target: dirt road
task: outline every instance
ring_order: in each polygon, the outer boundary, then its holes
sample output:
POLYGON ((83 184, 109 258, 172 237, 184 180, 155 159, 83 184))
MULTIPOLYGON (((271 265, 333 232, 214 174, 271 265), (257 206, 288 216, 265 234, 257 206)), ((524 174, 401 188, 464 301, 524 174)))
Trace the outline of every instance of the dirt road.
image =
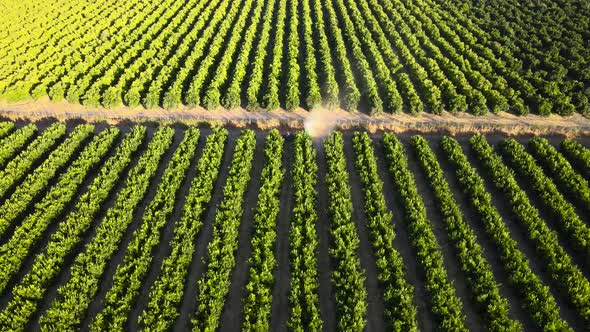
POLYGON ((590 136, 590 119, 578 114, 568 117, 554 115, 547 117, 532 115, 521 117, 507 113, 474 116, 466 113, 455 115, 447 113, 442 115, 422 114, 418 116, 407 114, 386 114, 378 116, 370 116, 357 112, 350 112, 339 109, 319 109, 310 112, 302 109, 291 111, 282 110, 253 112, 242 109, 210 111, 202 108, 191 108, 185 107, 169 110, 158 108, 153 109, 121 107, 111 109, 95 108, 64 102, 53 102, 45 98, 41 100, 12 104, 0 101, 0 116, 15 120, 20 119, 34 120, 51 117, 61 120, 76 119, 83 119, 90 122, 103 121, 114 123, 125 121, 171 121, 194 122, 218 122, 235 126, 250 126, 262 128, 278 127, 300 129, 304 127, 313 134, 321 136, 335 128, 345 129, 363 127, 370 131, 417 132, 444 132, 453 134, 464 133, 482 133, 499 132, 512 135, 521 134, 560 134, 568 136, 590 136))

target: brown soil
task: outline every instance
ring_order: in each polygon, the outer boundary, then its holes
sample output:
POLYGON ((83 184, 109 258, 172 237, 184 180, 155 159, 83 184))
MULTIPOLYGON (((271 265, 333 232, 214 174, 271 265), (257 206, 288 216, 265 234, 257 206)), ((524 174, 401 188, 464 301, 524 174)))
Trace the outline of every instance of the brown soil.
POLYGON ((560 311, 561 317, 572 327, 576 330, 580 330, 583 325, 580 318, 576 315, 575 310, 568 302, 567 295, 560 291, 559 287, 554 283, 546 266, 544 259, 536 252, 534 244, 528 237, 526 228, 517 218, 512 211, 511 207, 504 194, 495 187, 490 176, 475 156, 475 152, 470 149, 468 141, 462 141, 461 144, 472 166, 478 170, 478 174, 483 178, 486 188, 491 195, 493 205, 497 209, 508 228, 511 236, 517 243, 518 249, 525 255, 529 262, 532 272, 537 275, 543 284, 550 287, 550 290, 555 299, 560 311))
POLYGON ((274 272, 275 280, 272 295, 272 305, 270 323, 270 331, 286 331, 287 323, 290 314, 289 307, 290 274, 289 255, 289 243, 290 221, 293 202, 292 195, 293 186, 292 181, 292 167, 294 148, 294 142, 293 137, 285 139, 283 156, 284 176, 283 185, 281 193, 279 214, 277 220, 276 232, 277 232, 275 253, 277 262, 274 272))
POLYGON ((133 303, 129 314, 129 318, 126 325, 126 329, 130 331, 135 331, 139 330, 139 317, 147 307, 152 286, 153 286, 161 272, 163 260, 170 255, 171 249, 171 243, 174 237, 174 231, 180 222, 184 212, 185 201, 196 175, 197 162, 201 158, 203 151, 207 134, 201 131, 197 148, 194 155, 191 159, 191 163, 186 172, 181 186, 176 194, 175 206, 171 214, 167 219, 167 221, 160 231, 160 243, 153 251, 153 256, 150 268, 143 280, 141 288, 133 303))
POLYGON ((329 253, 330 243, 330 219, 328 215, 328 189, 325 181, 327 169, 323 146, 321 140, 315 140, 313 146, 317 153, 318 174, 316 187, 318 192, 317 206, 318 218, 317 226, 318 246, 318 268, 319 290, 319 301, 320 315, 323 322, 323 331, 336 331, 337 322, 335 290, 332 281, 332 258, 329 253))
POLYGON ((230 111, 223 109, 211 111, 201 108, 181 107, 169 110, 161 108, 146 109, 141 107, 94 108, 66 102, 54 102, 45 97, 38 100, 19 103, 9 103, 0 100, 0 117, 16 120, 24 119, 35 120, 51 117, 60 120, 82 119, 89 122, 105 121, 112 124, 127 121, 166 121, 194 123, 221 123, 238 127, 250 126, 264 129, 277 127, 291 130, 305 128, 314 134, 321 136, 336 128, 343 129, 364 128, 372 132, 390 131, 398 133, 406 132, 459 134, 460 133, 503 133, 509 135, 533 134, 538 135, 555 133, 570 136, 590 136, 590 119, 579 114, 566 117, 555 115, 545 117, 536 115, 520 116, 508 113, 492 114, 477 116, 466 113, 454 115, 447 113, 440 115, 423 113, 418 116, 407 114, 388 114, 372 116, 358 112, 349 112, 339 108, 331 109, 316 109, 310 112, 300 108, 292 111, 281 109, 270 111, 249 112, 241 107, 230 111))
POLYGON ((238 248, 235 254, 235 264, 232 271, 230 287, 219 323, 219 331, 239 331, 242 325, 243 315, 243 299, 246 293, 245 289, 247 281, 249 277, 249 269, 250 265, 248 261, 252 251, 251 241, 254 226, 253 222, 258 200, 258 195, 261 184, 261 174, 266 162, 264 155, 264 151, 265 139, 263 133, 258 133, 256 139, 256 147, 252 167, 250 173, 251 177, 243 201, 243 213, 239 229, 238 248))
POLYGON ((362 182, 355 166, 353 145, 351 136, 346 136, 344 143, 344 151, 346 158, 350 189, 353 206, 353 220, 356 225, 357 233, 359 237, 359 247, 358 252, 361 262, 361 266, 365 274, 365 287, 367 290, 367 320, 366 329, 369 331, 387 331, 386 324, 385 309, 385 305, 383 297, 384 289, 377 278, 379 274, 373 249, 370 240, 370 233, 367 226, 365 208, 365 201, 362 182))
POLYGON ((195 312, 196 306, 196 299, 198 294, 197 283, 205 271, 208 245, 212 237, 213 223, 218 207, 223 197, 223 187, 225 186, 233 156, 233 151, 235 146, 236 140, 239 136, 239 132, 231 132, 230 130, 226 142, 219 172, 213 191, 205 212, 202 216, 203 224, 199 233, 197 236, 195 249, 193 256, 184 285, 183 298, 178 308, 179 314, 172 328, 173 331, 188 331, 191 327, 191 316, 195 312))
MULTIPOLYGON (((379 174, 384 183, 383 191, 388 209, 392 211, 396 235, 394 243, 403 259, 408 282, 415 287, 414 299, 420 330, 435 330, 437 323, 431 309, 424 283, 424 273, 417 261, 415 249, 410 245, 407 222, 393 180, 388 171, 378 134, 373 136, 379 174)), ((236 141, 240 133, 239 129, 230 129, 220 172, 210 201, 204 214, 201 232, 195 238, 196 248, 185 281, 183 301, 177 306, 180 314, 176 321, 173 330, 182 331, 190 328, 190 318, 194 313, 198 291, 196 285, 206 266, 207 248, 217 207, 223 197, 223 190, 236 141)), ((258 131, 257 136, 257 149, 251 179, 244 203, 245 209, 240 228, 239 245, 231 285, 221 322, 221 330, 238 330, 241 325, 244 287, 248 274, 253 209, 256 205, 260 170, 263 165, 262 150, 265 133, 258 131)), ((293 136, 286 139, 284 160, 286 173, 281 195, 281 207, 277 221, 277 238, 276 251, 277 259, 270 326, 272 331, 286 331, 290 310, 288 296, 290 279, 289 260, 289 225, 292 208, 292 182, 291 173, 293 136)), ((438 149, 440 133, 424 134, 435 151, 467 223, 474 229, 502 292, 511 304, 511 316, 522 322, 525 330, 534 330, 530 316, 522 307, 522 300, 518 290, 511 286, 500 259, 500 253, 486 232, 468 197, 461 192, 455 173, 446 160, 444 152, 438 149)), ((369 235, 365 224, 364 201, 360 180, 354 166, 354 157, 348 130, 345 134, 345 150, 350 181, 355 222, 360 240, 359 256, 366 278, 365 283, 368 293, 367 331, 389 330, 382 313, 386 305, 380 297, 383 287, 379 283, 369 235)), ((460 132, 457 136, 470 161, 480 172, 492 197, 493 203, 501 214, 518 246, 529 260, 531 268, 550 289, 556 300, 563 318, 576 330, 583 330, 583 323, 569 303, 567 294, 562 293, 546 269, 543 258, 538 255, 524 228, 513 215, 504 195, 493 187, 488 174, 484 172, 469 147, 467 133, 460 132)), ((433 195, 411 148, 407 143, 414 130, 397 135, 405 143, 410 168, 416 178, 418 190, 423 199, 445 259, 445 265, 457 293, 463 302, 468 325, 471 330, 480 330, 484 316, 473 303, 469 285, 460 269, 453 249, 433 199, 433 195)), ((314 139, 318 165, 317 231, 319 240, 318 253, 319 305, 325 331, 335 331, 337 326, 337 313, 331 276, 332 268, 330 254, 330 221, 326 212, 328 197, 325 179, 326 168, 322 140, 314 139)), ((182 138, 183 126, 180 122, 176 127, 176 135, 173 144, 163 157, 156 174, 143 200, 134 213, 134 218, 120 244, 120 248, 109 261, 94 300, 87 311, 87 316, 82 326, 83 330, 102 306, 101 302, 110 287, 115 269, 122 259, 133 232, 140 225, 143 211, 154 195, 165 166, 182 138)), ((107 209, 112 205, 129 169, 134 166, 149 140, 146 139, 108 198, 94 222, 83 235, 83 240, 67 258, 59 274, 52 283, 27 329, 40 330, 38 320, 58 293, 57 289, 69 279, 71 264, 77 255, 94 236, 96 227, 101 223, 107 209)), ((169 251, 169 241, 173 232, 173 221, 179 218, 184 197, 194 174, 196 157, 178 194, 175 210, 162 233, 162 241, 154 253, 154 262, 129 317, 128 330, 136 329, 137 316, 145 306, 150 287, 158 274, 162 259, 169 251)), ((314 111, 308 126, 316 136, 322 136, 334 127, 329 125, 330 116, 314 111)), ((42 240, 30 253, 35 253, 45 246, 56 225, 51 225, 42 240)), ((507 136, 499 133, 488 135, 488 142, 495 144, 507 136)), ((144 124, 148 127, 148 139, 154 134, 157 123, 145 120, 144 124)), ((200 156, 206 135, 211 131, 203 127, 197 155, 200 156)), ((32 255, 25 263, 14 279, 19 279, 22 274, 30 269, 32 255)), ((118 122, 124 133, 137 119, 118 122)), ((0 309, 9 301, 10 291, 0 295, 0 309)), ((540 211, 550 227, 558 230, 545 210, 540 211)), ((96 174, 92 173, 81 187, 83 191, 96 174)), ((56 119, 45 119, 38 122, 40 128, 56 119)), ((559 136, 548 136, 553 145, 559 143, 559 136)), ((570 247, 560 236, 560 243, 573 255, 570 247)), ((71 118, 65 122, 70 126, 82 120, 71 118)), ((579 139, 586 146, 590 141, 590 135, 579 139)), ((540 201, 530 194, 532 203, 540 207, 540 201)), ((526 181, 518 177, 520 185, 526 188, 526 181)), ((526 135, 516 138, 524 142, 530 137, 526 135)), ((99 122, 96 128, 102 128, 107 122, 99 122)), ((203 111, 209 114, 225 113, 203 111)), ((18 127, 26 121, 18 121, 18 127)), ((578 264, 586 269, 588 265, 578 264)), ((297 113, 284 113, 289 116, 297 113)))
POLYGON ((155 176, 151 181, 142 200, 136 208, 133 215, 133 219, 127 227, 127 230, 119 244, 119 248, 110 259, 100 280, 99 286, 94 298, 87 308, 85 317, 82 321, 82 328, 87 328, 91 322, 104 307, 104 300, 109 290, 112 288, 115 274, 120 265, 122 265, 126 254, 127 248, 135 236, 134 232, 140 228, 143 222, 143 217, 146 209, 154 198, 160 185, 165 170, 173 155, 183 138, 183 131, 176 130, 174 134, 172 144, 163 155, 157 170, 155 176))

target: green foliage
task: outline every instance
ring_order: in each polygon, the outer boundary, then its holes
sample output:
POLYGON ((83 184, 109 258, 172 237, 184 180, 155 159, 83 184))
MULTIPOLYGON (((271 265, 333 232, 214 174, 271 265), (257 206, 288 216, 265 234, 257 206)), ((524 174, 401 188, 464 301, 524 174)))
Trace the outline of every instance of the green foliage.
POLYGON ((254 218, 254 233, 251 240, 252 254, 249 259, 250 267, 244 302, 244 320, 242 324, 242 331, 270 331, 270 325, 272 298, 272 291, 274 283, 273 271, 276 267, 275 249, 276 235, 276 223, 280 205, 280 194, 283 181, 284 170, 282 163, 284 140, 276 129, 268 133, 265 150, 266 164, 261 173, 261 185, 258 197, 258 201, 254 218))
MULTIPOLYGON (((192 326, 195 330, 218 330, 232 276, 251 172, 254 162, 263 165, 252 223, 251 249, 242 301, 243 331, 270 331, 275 301, 289 300, 287 329, 299 331, 318 331, 331 323, 339 330, 365 330, 372 318, 382 317, 388 330, 415 332, 418 328, 416 302, 426 300, 437 330, 466 330, 462 306, 443 264, 443 258, 401 142, 391 134, 384 133, 381 144, 404 219, 396 220, 386 205, 372 137, 367 133, 332 133, 321 142, 326 160, 326 202, 330 267, 318 267, 318 201, 318 168, 313 139, 303 131, 295 134, 289 202, 282 202, 284 173, 284 139, 278 130, 269 130, 264 145, 264 158, 255 161, 256 134, 245 129, 237 140, 220 206, 210 206, 229 132, 213 127, 197 160, 199 130, 189 126, 183 129, 184 137, 165 165, 160 163, 173 141, 174 129, 167 127, 149 129, 152 140, 144 146, 147 127, 108 127, 95 135, 92 124, 73 127, 68 137, 66 124, 54 123, 35 136, 36 126, 0 122, 1 153, 12 153, 0 174, 0 243, 0 291, 7 296, 0 317, 0 330, 23 331, 30 327, 37 312, 42 315, 38 323, 43 330, 78 330, 87 318, 92 330, 126 330, 133 308, 140 305, 139 329, 164 331, 172 328, 182 309, 188 277, 207 209, 216 209, 206 255, 197 288, 192 326), (395 224, 407 222, 408 238, 426 295, 419 299, 407 277, 406 263, 395 245, 395 224), (320 310, 319 271, 331 272, 336 321, 326 322, 320 310), (368 248, 375 258, 376 280, 365 280, 356 222, 366 222, 368 248), (119 249, 122 255, 97 316, 89 313, 112 257, 119 249), (289 243, 277 243, 277 219, 283 206, 289 209, 289 243), (368 312, 367 289, 378 281, 385 312, 368 312), (174 233, 159 267, 153 260, 167 222, 174 233), (278 270, 288 268, 288 298, 273 298, 278 270), (365 219, 355 221, 350 186, 360 185, 365 219), (350 183, 347 157, 353 158, 360 183, 350 183), (140 216, 140 227, 129 233, 130 245, 120 247, 131 223, 140 216), (190 188, 181 208, 177 203, 182 183, 190 188), (344 136, 352 140, 353 156, 344 155, 344 136), (40 308, 55 286, 58 292, 47 309, 40 308), (184 179, 193 160, 196 167, 191 185, 184 179), (289 266, 280 266, 279 253, 288 254, 289 266), (144 201, 149 188, 154 188, 152 201, 144 201), (158 271, 153 285, 147 273, 151 270, 158 271), (21 135, 29 131, 30 137, 22 143, 21 135), (118 140, 119 130, 128 133, 118 140), (136 214, 143 201, 142 215, 136 214)), ((536 259, 546 267, 548 281, 572 309, 578 320, 588 322, 590 283, 570 255, 589 256, 590 231, 579 213, 587 209, 588 186, 584 171, 589 150, 574 141, 563 140, 560 153, 545 138, 530 138, 527 148, 511 138, 497 144, 498 155, 481 135, 470 139, 473 156, 504 199, 526 241, 536 251, 536 259), (527 192, 553 217, 551 229, 530 201, 527 192), (573 254, 563 249, 557 235, 566 239, 573 254)), ((471 226, 480 225, 491 249, 498 253, 497 266, 517 295, 511 306, 521 305, 534 329, 546 331, 571 331, 549 287, 536 275, 491 200, 483 181, 456 141, 446 136, 441 140, 442 158, 448 159, 452 172, 445 175, 427 139, 416 135, 409 140, 413 155, 434 197, 433 213, 439 213, 451 249, 448 263, 457 264, 467 283, 467 290, 486 329, 497 331, 521 331, 520 323, 510 317, 510 310, 471 226), (453 176, 475 214, 470 222, 465 219, 448 182, 453 176)), ((264 21, 262 5, 260 20, 264 21)))
POLYGON ((0 169, 5 166, 8 161, 17 154, 18 151, 22 149, 32 136, 36 134, 38 130, 35 124, 30 124, 18 129, 8 136, 0 140, 0 169))
POLYGON ((318 167, 316 161, 316 152, 312 145, 312 138, 304 132, 298 132, 295 137, 294 158, 292 167, 293 195, 293 205, 289 237, 289 247, 291 272, 289 296, 290 308, 290 315, 288 323, 288 327, 293 330, 300 331, 308 330, 313 331, 321 331, 323 322, 320 316, 318 291, 319 287, 317 260, 318 240, 316 226, 318 219, 316 208, 317 192, 316 188, 318 167))
POLYGON ((492 203, 491 196, 486 190, 483 180, 469 163, 458 142, 450 137, 444 137, 441 141, 441 147, 450 163, 454 169, 462 190, 469 198, 471 204, 475 209, 485 228, 486 233, 490 236, 501 255, 501 260, 509 281, 519 293, 525 309, 529 313, 538 329, 550 331, 559 330, 567 331, 571 329, 561 317, 555 299, 549 291, 549 287, 543 284, 537 275, 533 273, 526 257, 518 248, 516 241, 512 239, 508 227, 492 203))
POLYGON ((567 139, 562 141, 560 145, 560 149, 567 158, 569 162, 577 167, 587 180, 590 179, 590 149, 584 147, 578 142, 571 140, 567 139))
MULTIPOLYGON (((281 78, 280 76, 282 71, 283 43, 285 36, 285 23, 287 15, 287 0, 279 0, 279 6, 276 12, 276 21, 274 28, 275 34, 273 38, 274 42, 272 49, 271 61, 269 65, 266 87, 262 99, 262 106, 269 110, 277 109, 280 105, 279 94, 281 78)), ((253 90, 248 95, 248 102, 249 108, 254 108, 258 105, 255 104, 253 90)), ((255 71, 257 76, 252 76, 259 79, 254 83, 256 84, 262 81, 262 68, 255 71)))
POLYGON ((252 0, 229 1, 165 0, 158 2, 129 1, 117 3, 73 3, 42 6, 39 0, 5 9, 3 20, 7 24, 0 37, 0 96, 10 102, 38 99, 46 95, 57 101, 64 99, 93 107, 116 107, 120 105, 173 108, 186 104, 210 109, 239 107, 243 102, 248 110, 326 106, 355 111, 360 107, 372 114, 406 112, 417 114, 424 111, 436 114, 468 111, 478 115, 508 111, 521 115, 531 112, 542 115, 558 114, 567 117, 575 112, 586 114, 590 108, 588 86, 590 79, 586 41, 590 12, 576 1, 557 1, 538 6, 525 6, 514 0, 464 2, 452 0, 441 3, 434 0, 334 0, 330 1, 252 0))
POLYGON ((85 139, 89 137, 94 129, 92 125, 79 125, 61 145, 56 149, 44 160, 42 164, 31 173, 16 187, 14 191, 4 202, 0 207, 0 236, 3 236, 8 229, 17 219, 31 204, 34 200, 49 184, 59 170, 67 164, 85 139))
POLYGON ((225 301, 226 296, 229 291, 231 272, 235 263, 235 252, 238 246, 238 231, 244 209, 243 203, 245 194, 250 178, 250 174, 256 141, 255 133, 251 130, 244 130, 237 141, 227 180, 223 190, 224 196, 222 201, 217 209, 213 226, 213 235, 208 247, 208 255, 205 272, 197 283, 198 293, 196 301, 197 308, 192 320, 193 331, 201 331, 205 330, 212 331, 217 329, 225 301))
POLYGON ((53 220, 63 212, 68 202, 73 199, 87 174, 102 158, 109 150, 119 131, 116 127, 110 127, 96 136, 72 163, 51 188, 46 195, 36 203, 33 212, 24 218, 16 228, 10 239, 0 247, 0 259, 3 263, 0 275, 0 290, 4 290, 11 276, 17 272, 22 265, 30 250, 40 239, 43 233, 53 220))
MULTIPOLYGON (((216 62, 216 57, 218 53, 224 51, 223 61, 216 76, 221 79, 225 80, 227 73, 222 71, 228 70, 229 63, 241 37, 242 30, 246 24, 247 19, 252 8, 253 0, 245 0, 243 8, 237 5, 233 5, 228 13, 218 13, 226 16, 219 28, 215 33, 211 44, 196 70, 196 72, 191 78, 188 90, 185 97, 186 103, 192 106, 205 105, 206 107, 210 103, 211 106, 219 105, 220 92, 216 92, 213 96, 207 96, 206 91, 203 101, 201 97, 203 90, 206 89, 206 79, 211 73, 215 71, 213 66, 216 62), (243 15, 237 17, 235 24, 231 26, 232 21, 230 17, 238 13, 238 8, 243 15), (231 28, 232 34, 227 35, 231 28), (225 51, 221 48, 225 45, 225 51), (228 39, 225 44, 224 39, 228 39)), ((256 1, 257 16, 260 10, 262 2, 256 1)), ((212 83, 216 85, 221 83, 212 83)))
POLYGON ((14 331, 24 330, 28 321, 35 311, 39 303, 44 297, 51 282, 59 273, 65 262, 67 257, 82 240, 84 232, 89 228, 91 223, 117 182, 122 171, 131 161, 131 155, 139 148, 146 132, 145 127, 133 127, 131 133, 127 134, 111 158, 106 161, 99 174, 92 182, 87 191, 77 201, 74 209, 66 216, 56 232, 52 235, 50 241, 43 251, 35 259, 31 269, 18 283, 12 290, 12 298, 0 316, 0 323, 14 331))
POLYGON ((499 284, 495 281, 491 266, 485 259, 482 248, 478 243, 475 233, 466 222, 445 178, 442 170, 434 154, 430 148, 427 141, 421 136, 412 136, 411 143, 415 150, 422 168, 434 193, 439 212, 442 216, 450 239, 453 243, 461 268, 466 274, 474 298, 481 307, 486 318, 487 328, 493 331, 521 331, 522 327, 519 323, 509 317, 509 306, 508 301, 500 295, 499 284))
POLYGON ((174 130, 168 127, 161 127, 154 135, 146 150, 137 163, 130 171, 122 189, 118 193, 113 206, 109 208, 91 240, 82 252, 77 255, 70 269, 70 276, 66 283, 59 288, 57 296, 40 319, 41 329, 73 330, 79 327, 89 305, 98 289, 99 283, 110 258, 117 249, 127 227, 132 220, 134 211, 146 193, 150 181, 154 176, 158 167, 161 157, 171 144, 174 130))
POLYGON ((584 321, 590 322, 590 283, 583 275, 579 268, 573 263, 571 258, 558 243, 557 234, 548 227, 544 220, 540 218, 538 210, 531 204, 526 194, 517 183, 512 172, 502 162, 501 158, 496 154, 483 136, 478 135, 471 138, 470 143, 478 158, 491 177, 496 187, 503 192, 512 209, 514 214, 527 230, 528 237, 535 246, 537 251, 544 261, 551 274, 552 279, 567 296, 570 302, 584 321))
POLYGON ((324 150, 326 157, 327 170, 325 179, 329 195, 328 208, 331 224, 330 230, 331 238, 330 256, 332 257, 335 266, 332 272, 332 279, 335 287, 338 329, 342 331, 363 331, 366 323, 367 293, 364 283, 365 279, 365 273, 360 264, 360 259, 357 253, 360 242, 352 216, 352 203, 345 157, 343 149, 343 142, 342 133, 334 132, 324 141, 324 150))
POLYGON ((5 121, 7 122, 0 122, 0 139, 4 138, 6 136, 13 130, 15 126, 13 122, 5 121))
POLYGON ((158 330, 166 330, 170 328, 179 313, 177 308, 182 299, 185 281, 195 248, 195 239, 202 225, 201 217, 204 212, 209 201, 219 172, 225 143, 227 138, 227 131, 217 127, 212 135, 208 135, 203 154, 198 161, 197 172, 185 201, 184 210, 182 218, 175 226, 174 237, 170 244, 171 252, 163 261, 159 277, 151 288, 147 307, 139 318, 140 326, 145 329, 158 330))
POLYGON ((414 289, 407 281, 405 267, 403 260, 393 243, 395 235, 391 212, 387 210, 383 192, 383 184, 378 174, 376 158, 372 146, 372 142, 367 133, 355 132, 353 142, 355 152, 357 172, 359 173, 363 187, 365 200, 365 212, 367 216, 367 224, 369 228, 372 242, 373 251, 379 271, 379 280, 384 286, 384 299, 388 306, 386 314, 388 318, 388 322, 394 331, 418 331, 416 306, 411 302, 414 295, 414 289))
POLYGON ((133 238, 127 247, 123 261, 118 267, 113 278, 113 283, 106 295, 102 309, 93 320, 90 326, 90 330, 97 331, 123 331, 133 301, 140 291, 140 287, 152 263, 152 251, 159 243, 161 236, 160 232, 174 208, 177 193, 180 187, 195 153, 200 133, 197 128, 190 128, 185 131, 183 140, 176 149, 163 174, 155 194, 143 214, 141 226, 133 234, 133 238))
MULTIPOLYGON (((528 145, 531 152, 543 167, 547 173, 552 176, 557 186, 561 188, 581 206, 586 207, 585 210, 590 211, 590 189, 585 178, 577 173, 567 159, 556 150, 546 139, 537 137, 530 140, 528 145)), ((569 145, 564 140, 564 146, 569 145)))
MULTIPOLYGON (((573 205, 566 201, 553 182, 543 173, 543 169, 535 163, 535 159, 531 155, 526 152, 524 147, 513 139, 507 139, 500 144, 499 148, 507 163, 522 177, 527 179, 527 183, 535 194, 539 197, 546 207, 550 210, 558 224, 562 229, 563 233, 567 235, 570 240, 582 255, 590 259, 590 230, 578 216, 573 205)), ((533 139, 530 146, 536 146, 540 149, 543 149, 536 144, 541 144, 539 139, 533 139)), ((550 145, 545 141, 545 148, 550 145)))
POLYGON ((417 190, 414 178, 408 167, 404 149, 400 141, 393 134, 385 134, 382 139, 386 157, 389 167, 389 171, 395 183, 396 189, 406 214, 411 244, 416 250, 421 267, 425 273, 425 283, 426 289, 429 293, 432 310, 437 317, 438 329, 446 331, 466 331, 465 318, 462 312, 462 304, 449 280, 443 264, 443 259, 441 251, 434 234, 431 223, 427 218, 423 201, 417 190))

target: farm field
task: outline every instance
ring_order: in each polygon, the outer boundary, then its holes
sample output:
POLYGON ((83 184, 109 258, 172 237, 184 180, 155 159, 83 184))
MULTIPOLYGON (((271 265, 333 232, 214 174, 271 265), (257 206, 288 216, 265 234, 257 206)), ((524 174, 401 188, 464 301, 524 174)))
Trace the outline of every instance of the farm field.
POLYGON ((554 136, 532 137, 420 135, 337 131, 319 139, 302 132, 171 125, 123 123, 119 125, 23 121, 0 123, 0 331, 60 330, 125 331, 131 330, 256 331, 392 331, 585 331, 590 324, 590 143, 587 137, 574 140, 554 136))
POLYGON ((123 1, 58 0, 50 2, 35 0, 5 0, 0 5, 4 17, 0 22, 0 100, 10 103, 49 99, 87 107, 159 109, 202 108, 210 110, 243 108, 252 111, 283 109, 342 109, 371 115, 404 113, 417 114, 497 113, 551 115, 589 114, 590 109, 590 4, 585 0, 500 0, 496 1, 422 0, 166 0, 157 2, 144 0, 123 1))

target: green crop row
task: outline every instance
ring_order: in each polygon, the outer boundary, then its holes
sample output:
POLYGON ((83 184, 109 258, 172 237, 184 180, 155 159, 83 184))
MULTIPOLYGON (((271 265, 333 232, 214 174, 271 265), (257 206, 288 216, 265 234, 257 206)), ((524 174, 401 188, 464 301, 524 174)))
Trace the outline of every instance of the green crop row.
POLYGON ((211 197, 220 169, 227 133, 225 129, 217 128, 214 133, 208 136, 203 153, 198 162, 196 175, 186 198, 182 218, 176 224, 174 230, 174 238, 170 244, 171 252, 164 260, 158 278, 151 287, 147 306, 139 319, 141 328, 145 330, 153 330, 160 331, 169 330, 179 313, 177 308, 182 298, 185 281, 188 274, 188 269, 194 253, 196 242, 196 237, 203 223, 201 217, 204 212, 211 197))
POLYGON ((81 253, 77 255, 70 269, 70 274, 67 282, 58 289, 58 294, 49 307, 40 319, 41 330, 53 330, 70 331, 75 330, 79 327, 89 305, 98 290, 100 280, 111 257, 118 247, 128 226, 132 221, 134 212, 146 193, 151 179, 154 177, 163 154, 171 146, 174 130, 168 127, 162 127, 155 134, 147 148, 138 162, 130 171, 122 189, 118 193, 113 206, 109 209, 95 232, 94 236, 81 253))
POLYGON ((363 331, 366 323, 367 299, 367 291, 364 284, 365 280, 365 272, 361 266, 358 251, 360 241, 352 215, 353 209, 348 174, 346 167, 346 161, 343 149, 343 140, 341 132, 334 132, 324 142, 327 170, 325 180, 329 197, 328 204, 328 209, 331 225, 330 229, 331 239, 330 255, 334 264, 332 279, 335 287, 338 329, 342 331, 363 331))
MULTIPOLYGON (((544 220, 539 216, 539 212, 530 202, 528 197, 518 184, 509 168, 502 163, 502 159, 496 154, 483 136, 477 135, 470 138, 470 144, 483 166, 490 175, 496 188, 504 193, 507 202, 509 202, 513 213, 518 219, 526 230, 530 240, 535 246, 537 252, 545 263, 555 284, 567 295, 570 302, 584 321, 590 323, 590 282, 584 276, 578 267, 573 263, 571 258, 559 244, 557 234, 549 228, 544 220)), ((509 152, 514 152, 515 148, 507 148, 509 152)))
POLYGON ((235 252, 238 246, 238 231, 244 209, 244 196, 250 180, 250 174, 256 141, 255 133, 251 130, 244 130, 237 141, 227 180, 223 190, 224 196, 222 201, 216 212, 215 220, 213 222, 213 235, 208 247, 208 256, 204 275, 198 281, 197 309, 192 319, 193 331, 213 331, 217 329, 222 311, 225 303, 225 299, 230 287, 230 276, 235 263, 235 252))
POLYGON ((133 238, 126 249, 123 261, 118 267, 113 278, 113 283, 105 297, 102 309, 92 321, 90 329, 94 331, 123 331, 132 304, 139 291, 152 262, 154 248, 158 246, 161 236, 161 230, 174 208, 177 193, 185 177, 186 173, 195 153, 200 133, 197 128, 190 128, 185 131, 183 140, 176 149, 159 182, 154 196, 143 213, 141 225, 133 234, 133 238))
POLYGON ((316 209, 317 193, 316 185, 318 168, 316 160, 316 152, 312 145, 312 138, 304 132, 299 132, 295 138, 295 144, 294 159, 292 171, 293 185, 293 206, 289 239, 289 243, 291 274, 289 295, 290 313, 288 325, 291 330, 302 331, 306 330, 315 331, 321 331, 323 323, 319 311, 319 287, 317 262, 318 240, 316 225, 318 218, 316 209))
POLYGON ((67 215, 44 249, 35 259, 31 268, 12 290, 12 298, 0 315, 0 324, 13 331, 24 331, 28 321, 38 307, 39 303, 45 296, 53 278, 57 276, 64 265, 67 257, 82 240, 83 233, 87 230, 115 185, 123 171, 130 164, 132 155, 140 146, 145 136, 146 131, 145 127, 134 127, 130 134, 126 135, 112 157, 106 161, 99 174, 92 182, 85 193, 79 198, 73 211, 67 215))
POLYGON ((392 214, 387 209, 383 192, 383 183, 378 174, 376 158, 372 146, 372 142, 367 133, 360 133, 356 132, 353 138, 357 169, 364 189, 365 205, 365 212, 367 216, 367 224, 371 237, 373 250, 380 273, 379 280, 384 286, 384 292, 383 296, 388 306, 387 316, 394 331, 418 331, 417 310, 413 303, 414 289, 406 279, 405 265, 400 254, 394 246, 395 231, 392 221, 392 214))
POLYGON ((446 331, 466 331, 465 318, 462 312, 462 302, 457 296, 443 264, 442 252, 434 234, 431 222, 428 220, 423 201, 417 190, 414 178, 407 165, 407 158, 402 144, 394 135, 384 134, 382 141, 385 150, 385 154, 389 167, 389 171, 394 181, 397 192, 405 210, 411 244, 416 250, 418 257, 418 261, 425 273, 425 284, 432 310, 436 317, 439 329, 446 331))
POLYGON ((261 187, 258 195, 258 199, 254 221, 254 233, 251 241, 252 253, 249 259, 250 267, 244 302, 244 319, 241 330, 248 331, 270 331, 269 324, 271 315, 272 293, 274 281, 273 271, 276 266, 276 259, 274 254, 276 239, 276 226, 277 218, 280 207, 280 195, 283 181, 284 171, 282 160, 284 140, 277 130, 272 130, 268 135, 265 149, 266 163, 261 175, 261 187))

